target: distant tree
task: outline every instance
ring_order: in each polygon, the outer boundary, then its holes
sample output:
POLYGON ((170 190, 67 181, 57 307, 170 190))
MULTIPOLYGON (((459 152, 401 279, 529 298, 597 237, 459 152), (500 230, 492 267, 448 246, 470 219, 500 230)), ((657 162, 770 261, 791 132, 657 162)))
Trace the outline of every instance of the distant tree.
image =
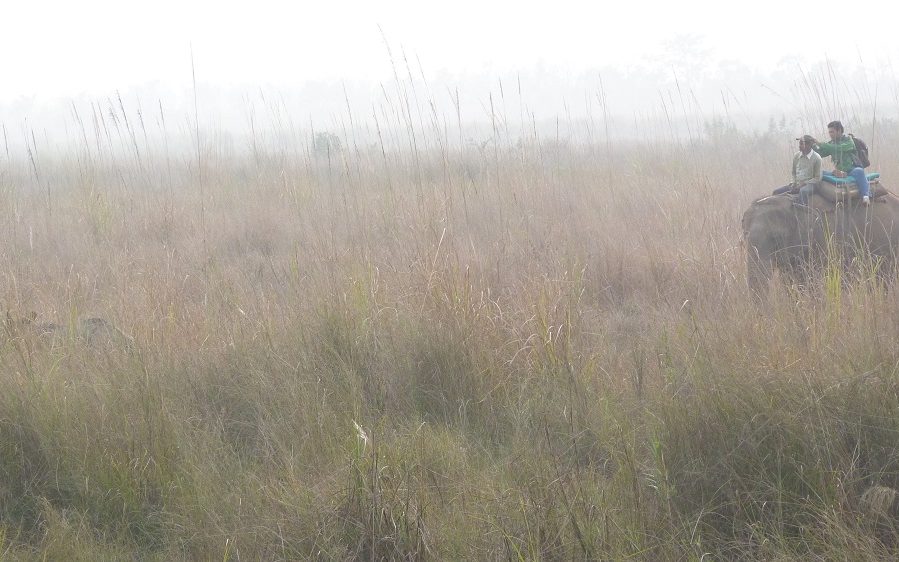
POLYGON ((339 137, 332 133, 326 131, 316 133, 313 142, 313 150, 316 155, 325 156, 332 154, 338 153, 342 150, 342 145, 339 137))
POLYGON ((713 142, 732 141, 741 139, 741 133, 732 121, 717 116, 704 122, 704 132, 706 138, 713 142))

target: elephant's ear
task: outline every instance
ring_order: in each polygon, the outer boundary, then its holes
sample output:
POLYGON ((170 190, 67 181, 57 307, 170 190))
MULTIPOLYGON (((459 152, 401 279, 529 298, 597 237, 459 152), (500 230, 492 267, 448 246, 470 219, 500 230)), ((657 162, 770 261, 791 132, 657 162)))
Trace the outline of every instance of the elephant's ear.
POLYGON ((742 220, 743 235, 744 239, 748 236, 755 223, 760 223, 758 226, 771 235, 783 237, 790 235, 787 229, 793 218, 792 205, 788 198, 773 196, 769 196, 753 202, 744 213, 742 220))

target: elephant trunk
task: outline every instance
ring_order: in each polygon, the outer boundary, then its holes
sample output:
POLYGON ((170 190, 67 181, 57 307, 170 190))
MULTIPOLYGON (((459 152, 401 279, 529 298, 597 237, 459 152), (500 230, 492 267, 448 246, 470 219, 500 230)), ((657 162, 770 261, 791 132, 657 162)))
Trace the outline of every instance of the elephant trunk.
POLYGON ((763 300, 767 295, 769 284, 773 271, 773 256, 771 250, 764 244, 759 244, 753 243, 754 238, 750 233, 747 251, 747 262, 748 284, 750 289, 755 296, 763 300))

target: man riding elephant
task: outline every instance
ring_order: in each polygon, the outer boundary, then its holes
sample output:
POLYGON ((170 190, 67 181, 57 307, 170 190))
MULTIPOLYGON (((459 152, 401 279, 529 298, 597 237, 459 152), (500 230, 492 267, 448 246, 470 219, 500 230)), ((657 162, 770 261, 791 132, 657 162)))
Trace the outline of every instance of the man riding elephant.
POLYGON ((798 192, 800 204, 807 205, 809 196, 813 193, 822 180, 823 176, 822 160, 820 155, 811 149, 817 143, 811 135, 804 135, 797 139, 799 143, 799 151, 794 154, 792 168, 792 182, 785 186, 774 190, 773 195, 798 192))
POLYGON ((813 150, 823 157, 830 156, 835 168, 833 176, 842 178, 848 176, 854 179, 863 204, 870 204, 869 185, 864 168, 860 163, 855 142, 851 136, 845 134, 843 124, 839 121, 833 121, 828 124, 828 135, 832 141, 821 143, 814 141, 813 150))

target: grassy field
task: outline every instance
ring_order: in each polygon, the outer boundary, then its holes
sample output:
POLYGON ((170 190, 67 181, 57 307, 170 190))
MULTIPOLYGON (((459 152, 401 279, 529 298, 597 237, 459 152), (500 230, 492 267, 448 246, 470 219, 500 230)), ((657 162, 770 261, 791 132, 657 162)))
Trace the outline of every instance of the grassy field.
MULTIPOLYGON (((894 294, 858 281, 817 285, 806 291, 777 287, 764 310, 748 296, 739 218, 750 201, 788 180, 793 129, 749 135, 726 127, 684 137, 612 143, 598 126, 595 140, 498 132, 489 143, 466 143, 453 125, 419 124, 397 108, 394 128, 382 123, 372 144, 339 132, 342 149, 301 136, 302 142, 257 141, 255 133, 236 143, 188 127, 149 140, 142 118, 111 106, 76 126, 70 141, 47 147, 31 136, 27 155, 0 155, 0 295, 8 315, 0 350, 0 556, 5 560, 383 560, 721 560, 876 560, 898 556, 894 517, 899 477, 899 307, 894 294), (105 317, 134 340, 91 345, 77 335, 80 318, 105 317), (70 326, 66 337, 47 338, 34 327, 40 321, 70 326)), ((899 130, 889 124, 876 131, 873 159, 889 187, 899 171, 899 130)))

